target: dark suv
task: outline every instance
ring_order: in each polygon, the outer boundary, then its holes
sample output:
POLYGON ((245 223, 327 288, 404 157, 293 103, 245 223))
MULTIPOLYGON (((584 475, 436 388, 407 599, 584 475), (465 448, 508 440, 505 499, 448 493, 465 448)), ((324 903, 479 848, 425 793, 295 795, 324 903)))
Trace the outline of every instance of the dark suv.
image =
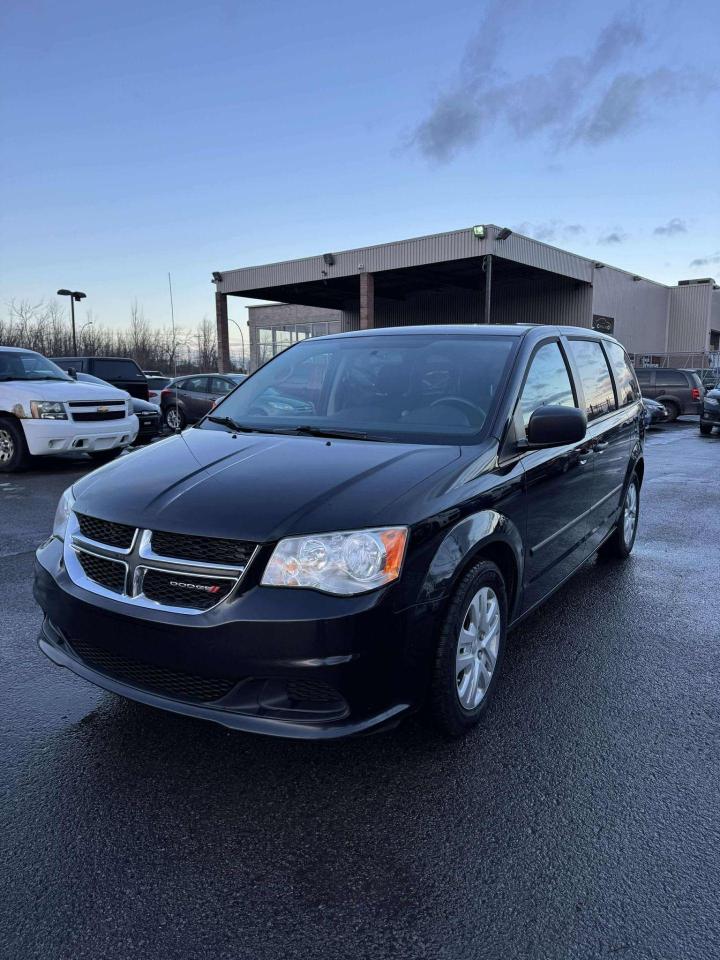
POLYGON ((643 396, 660 402, 666 409, 669 421, 674 422, 680 415, 698 415, 704 391, 701 380, 696 373, 692 371, 670 368, 637 368, 636 373, 643 396))
POLYGON ((255 372, 195 427, 84 477, 63 493, 51 537, 37 552, 35 595, 45 614, 39 646, 51 659, 106 689, 155 706, 244 730, 291 737, 333 738, 392 723, 427 701, 443 732, 457 736, 476 724, 498 680, 507 631, 562 585, 598 549, 615 558, 628 557, 635 539, 644 467, 642 409, 635 374, 618 341, 587 329, 521 326, 436 326, 365 331, 301 341, 255 372))
POLYGON ((149 397, 148 381, 138 364, 130 358, 106 357, 62 357, 53 358, 53 362, 68 372, 80 372, 94 376, 127 392, 132 396, 147 401, 149 397))

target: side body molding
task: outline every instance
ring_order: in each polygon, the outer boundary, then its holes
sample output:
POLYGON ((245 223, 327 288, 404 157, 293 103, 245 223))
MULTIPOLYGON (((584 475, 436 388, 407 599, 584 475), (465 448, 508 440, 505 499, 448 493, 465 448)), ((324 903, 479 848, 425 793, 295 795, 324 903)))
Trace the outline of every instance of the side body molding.
MULTIPOLYGON (((512 551, 517 572, 517 584, 523 584, 524 549, 522 539, 516 526, 509 518, 491 509, 487 509, 471 515, 461 520, 448 532, 435 553, 421 590, 419 600, 423 602, 438 600, 452 590, 460 571, 465 569, 468 561, 484 547, 499 544, 512 551)), ((519 587, 515 599, 516 610, 520 592, 519 587)))

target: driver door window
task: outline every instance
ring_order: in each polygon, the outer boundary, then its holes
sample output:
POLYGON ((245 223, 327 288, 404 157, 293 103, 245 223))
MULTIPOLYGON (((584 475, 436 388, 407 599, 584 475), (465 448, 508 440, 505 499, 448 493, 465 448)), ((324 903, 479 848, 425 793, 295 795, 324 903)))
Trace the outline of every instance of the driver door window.
POLYGON ((526 431, 532 414, 538 407, 550 405, 576 406, 572 385, 566 364, 557 341, 542 345, 533 358, 520 399, 520 409, 524 431, 526 431))

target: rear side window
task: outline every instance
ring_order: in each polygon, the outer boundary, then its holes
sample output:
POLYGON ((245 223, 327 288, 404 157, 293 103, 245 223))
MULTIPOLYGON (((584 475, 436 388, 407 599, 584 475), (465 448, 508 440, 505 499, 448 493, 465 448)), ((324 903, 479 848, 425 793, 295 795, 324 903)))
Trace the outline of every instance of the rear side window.
POLYGON ((642 385, 648 385, 651 383, 652 373, 651 369, 637 369, 635 372, 639 383, 642 385))
POLYGON ((210 385, 210 392, 217 394, 227 394, 234 388, 234 384, 229 381, 219 377, 212 377, 210 385))
POLYGON ((552 342, 542 346, 533 357, 520 399, 520 407, 523 419, 523 424, 526 430, 532 413, 541 406, 558 405, 573 407, 576 405, 571 382, 563 355, 557 342, 552 342))
POLYGON ((128 359, 100 358, 94 360, 93 367, 95 375, 105 380, 131 380, 144 381, 145 378, 140 369, 134 361, 128 359))
POLYGON ((587 418, 589 422, 615 409, 616 403, 610 372, 601 346, 598 341, 583 340, 571 340, 571 348, 578 367, 585 397, 587 418))
POLYGON ((181 389, 194 393, 204 393, 208 392, 208 377, 193 377, 186 380, 180 385, 181 389))
POLYGON ((619 344, 609 341, 605 341, 604 346, 614 374, 617 389, 619 406, 623 406, 631 404, 639 398, 639 391, 633 369, 623 349, 619 344))
POLYGON ((656 373, 656 385, 666 387, 670 386, 683 387, 688 388, 688 382, 686 376, 683 372, 674 370, 658 370, 656 373))

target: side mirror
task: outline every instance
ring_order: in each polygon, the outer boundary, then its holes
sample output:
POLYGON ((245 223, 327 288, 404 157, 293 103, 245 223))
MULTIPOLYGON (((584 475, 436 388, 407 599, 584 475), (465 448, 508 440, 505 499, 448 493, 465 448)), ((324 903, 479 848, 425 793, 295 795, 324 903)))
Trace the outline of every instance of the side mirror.
POLYGON ((587 419, 585 413, 577 408, 555 405, 538 407, 531 416, 527 430, 527 438, 529 447, 543 447, 560 446, 581 441, 585 437, 587 429, 587 419))
POLYGON ((77 371, 74 367, 70 366, 72 367, 68 367, 67 372, 70 377, 76 380, 77 380, 77 371))

